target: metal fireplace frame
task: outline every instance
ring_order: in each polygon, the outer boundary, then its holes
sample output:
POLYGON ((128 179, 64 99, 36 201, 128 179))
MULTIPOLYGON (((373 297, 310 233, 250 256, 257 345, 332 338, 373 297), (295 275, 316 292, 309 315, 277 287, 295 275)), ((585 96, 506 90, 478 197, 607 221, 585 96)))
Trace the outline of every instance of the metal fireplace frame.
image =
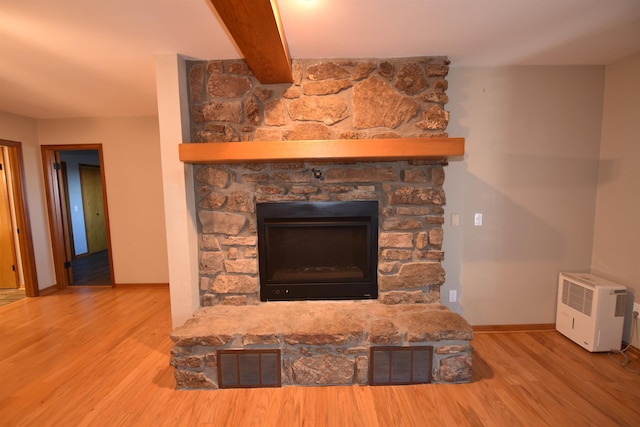
MULTIPOLYGON (((331 201, 329 202, 286 202, 260 203, 256 204, 260 287, 260 301, 377 299, 378 295, 377 270, 378 254, 378 201, 331 201), (301 276, 293 280, 289 278, 285 280, 274 278, 272 261, 275 255, 269 253, 269 239, 276 234, 273 229, 285 227, 308 228, 316 228, 316 233, 324 227, 359 227, 364 230, 366 237, 360 250, 367 253, 362 270, 363 277, 338 277, 306 278, 301 276)), ((312 245, 314 242, 306 242, 305 245, 312 245)), ((302 245, 299 250, 305 250, 302 245)))

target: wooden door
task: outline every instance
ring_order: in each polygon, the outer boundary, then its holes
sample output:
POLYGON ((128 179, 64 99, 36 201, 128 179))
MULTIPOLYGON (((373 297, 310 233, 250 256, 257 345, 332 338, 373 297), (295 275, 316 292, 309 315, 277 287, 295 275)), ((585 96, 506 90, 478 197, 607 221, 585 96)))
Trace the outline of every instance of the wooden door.
POLYGON ((88 253, 94 253, 107 249, 107 239, 104 204, 100 167, 91 165, 79 165, 84 214, 88 253))
POLYGON ((14 232, 11 215, 11 207, 9 197, 9 192, 4 155, 4 150, 0 146, 0 288, 19 288, 19 283, 17 269, 18 266, 15 247, 14 232))

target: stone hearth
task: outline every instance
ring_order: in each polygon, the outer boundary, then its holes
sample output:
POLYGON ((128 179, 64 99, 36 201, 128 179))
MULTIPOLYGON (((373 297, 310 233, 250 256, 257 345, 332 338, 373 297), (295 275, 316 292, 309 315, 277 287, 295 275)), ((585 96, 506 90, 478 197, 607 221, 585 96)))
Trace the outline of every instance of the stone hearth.
POLYGON ((372 301, 303 301, 299 302, 274 302, 251 306, 219 306, 201 308, 185 325, 174 330, 171 337, 175 344, 170 362, 176 369, 177 388, 218 389, 218 380, 216 351, 222 349, 280 349, 282 356, 282 385, 368 385, 370 356, 370 348, 380 346, 392 346, 402 348, 417 346, 433 346, 432 383, 468 382, 471 378, 471 347, 468 342, 473 338, 473 330, 463 318, 439 304, 407 304, 387 305, 372 301))

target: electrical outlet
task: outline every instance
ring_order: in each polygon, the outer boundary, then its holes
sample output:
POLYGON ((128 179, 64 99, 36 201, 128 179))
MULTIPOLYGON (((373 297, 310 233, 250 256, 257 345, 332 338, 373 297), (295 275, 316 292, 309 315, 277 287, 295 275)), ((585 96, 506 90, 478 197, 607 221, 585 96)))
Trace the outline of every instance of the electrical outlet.
POLYGON ((455 290, 450 290, 449 293, 449 302, 456 302, 457 300, 457 291, 455 290))
POLYGON ((483 220, 483 214, 481 213, 475 213, 474 218, 474 226, 482 226, 483 220))

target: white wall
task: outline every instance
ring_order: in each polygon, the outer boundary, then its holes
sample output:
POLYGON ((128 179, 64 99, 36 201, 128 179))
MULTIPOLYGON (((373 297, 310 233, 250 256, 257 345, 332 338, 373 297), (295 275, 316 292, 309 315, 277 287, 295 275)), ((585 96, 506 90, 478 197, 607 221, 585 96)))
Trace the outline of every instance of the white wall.
MULTIPOLYGON (((640 171, 638 164, 640 157, 639 123, 640 119, 640 53, 608 65, 606 72, 604 107, 600 156, 600 171, 597 190, 597 203, 593 249, 592 272, 596 274, 627 286, 633 294, 636 302, 640 303, 640 171)), ((636 333, 631 343, 636 347, 640 347, 639 333, 636 333)), ((629 339, 630 323, 628 319, 625 330, 625 339, 629 339)))
POLYGON ((166 236, 169 255, 169 275, 172 322, 174 327, 182 325, 196 310, 200 305, 198 277, 198 250, 197 225, 195 210, 195 196, 192 165, 182 163, 178 157, 178 144, 189 139, 189 125, 187 101, 186 70, 184 59, 175 54, 159 54, 156 58, 156 74, 162 169, 165 215, 169 220, 166 224, 166 236))
POLYGON ((168 283, 167 248, 165 237, 165 221, 163 205, 162 178, 160 159, 159 126, 157 117, 138 117, 134 118, 65 119, 41 120, 37 122, 39 144, 46 145, 102 144, 111 237, 114 274, 116 284, 168 283))
POLYGON ((36 120, 7 113, 0 112, 0 138, 2 139, 21 143, 23 156, 23 163, 25 179, 26 202, 28 206, 33 242, 36 271, 39 289, 44 289, 55 285, 55 275, 53 267, 53 259, 46 207, 41 155, 38 140, 36 120))
POLYGON ((466 137, 466 153, 463 160, 451 160, 446 170, 445 190, 447 197, 444 245, 446 280, 441 293, 443 303, 460 313, 473 325, 553 323, 555 319, 557 276, 560 271, 590 271, 604 82, 604 66, 550 67, 452 68, 448 76, 451 120, 448 129, 449 135, 466 137), (483 213, 484 224, 478 228, 472 224, 475 212, 483 213), (449 290, 458 290, 458 304, 447 303, 449 290), (460 213, 460 226, 452 228, 450 220, 451 213, 460 213))

